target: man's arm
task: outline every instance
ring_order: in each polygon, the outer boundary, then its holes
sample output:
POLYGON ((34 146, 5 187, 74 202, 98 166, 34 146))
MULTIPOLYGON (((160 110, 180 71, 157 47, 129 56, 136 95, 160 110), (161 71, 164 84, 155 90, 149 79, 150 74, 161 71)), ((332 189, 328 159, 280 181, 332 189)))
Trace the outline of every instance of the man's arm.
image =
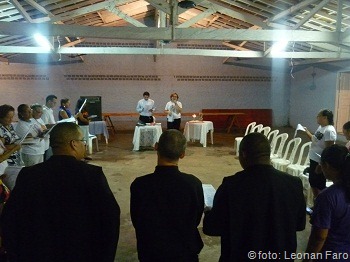
POLYGON ((107 262, 114 261, 115 256, 118 242, 119 238, 120 222, 120 208, 109 186, 106 178, 101 168, 98 169, 100 170, 96 175, 96 181, 94 181, 93 186, 92 198, 95 198, 94 202, 97 206, 95 207, 98 209, 96 214, 98 217, 99 224, 95 226, 101 227, 100 238, 100 242, 101 262, 107 262), (106 258, 103 261, 102 258, 106 258))

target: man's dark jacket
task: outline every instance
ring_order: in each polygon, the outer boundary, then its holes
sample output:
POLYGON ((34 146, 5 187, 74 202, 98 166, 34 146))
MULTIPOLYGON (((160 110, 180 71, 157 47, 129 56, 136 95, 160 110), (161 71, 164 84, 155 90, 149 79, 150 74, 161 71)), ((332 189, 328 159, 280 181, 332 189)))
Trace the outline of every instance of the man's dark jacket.
POLYGON ((26 262, 93 262, 113 262, 115 255, 119 236, 120 216, 120 209, 110 189, 101 167, 90 165, 69 156, 53 156, 43 163, 22 169, 18 176, 15 187, 10 196, 9 200, 5 205, 1 219, 4 245, 9 254, 11 261, 26 262))

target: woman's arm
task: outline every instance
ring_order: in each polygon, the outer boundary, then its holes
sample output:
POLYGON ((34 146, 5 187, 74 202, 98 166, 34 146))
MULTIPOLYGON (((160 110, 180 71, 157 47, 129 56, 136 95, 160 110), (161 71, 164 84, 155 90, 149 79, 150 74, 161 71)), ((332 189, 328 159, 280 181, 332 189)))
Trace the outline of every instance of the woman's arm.
MULTIPOLYGON (((316 227, 312 227, 312 228, 308 243, 305 253, 309 254, 314 253, 319 253, 321 250, 323 246, 328 235, 328 229, 324 229, 316 227)), ((307 262, 312 261, 309 259, 304 259, 303 262, 307 262)))
POLYGON ((61 110, 59 113, 63 120, 64 119, 68 119, 69 118, 66 112, 67 111, 61 110))
POLYGON ((304 126, 305 132, 309 138, 311 141, 312 139, 313 134, 305 127, 304 126))
POLYGON ((89 122, 89 120, 83 116, 83 113, 79 112, 75 115, 75 118, 79 120, 84 123, 88 124, 89 122))
POLYGON ((0 155, 0 162, 2 162, 8 159, 14 152, 19 150, 20 149, 20 145, 16 144, 11 145, 5 147, 8 149, 3 153, 5 154, 0 155))

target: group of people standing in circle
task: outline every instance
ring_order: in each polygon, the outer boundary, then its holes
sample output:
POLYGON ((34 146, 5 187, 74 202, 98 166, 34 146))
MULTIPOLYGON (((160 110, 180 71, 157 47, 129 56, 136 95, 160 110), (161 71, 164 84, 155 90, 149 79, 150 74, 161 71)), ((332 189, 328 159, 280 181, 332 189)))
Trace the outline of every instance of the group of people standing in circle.
MULTIPOLYGON (((172 93, 170 96, 170 101, 166 105, 164 111, 167 115, 167 129, 175 129, 180 130, 181 121, 182 103, 178 101, 179 97, 177 93, 172 93)), ((156 109, 155 105, 154 100, 150 99, 150 95, 147 91, 143 93, 143 99, 139 100, 136 107, 136 111, 140 114, 139 119, 139 124, 154 123, 155 119, 153 113, 156 109)))

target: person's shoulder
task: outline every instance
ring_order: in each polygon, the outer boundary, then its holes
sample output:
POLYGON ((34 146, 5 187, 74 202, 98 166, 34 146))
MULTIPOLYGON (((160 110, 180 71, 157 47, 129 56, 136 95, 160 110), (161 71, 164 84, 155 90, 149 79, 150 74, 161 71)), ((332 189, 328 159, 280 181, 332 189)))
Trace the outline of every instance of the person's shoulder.
POLYGON ((153 173, 149 174, 143 175, 142 176, 136 177, 132 183, 131 182, 131 186, 136 186, 140 184, 151 183, 153 183, 150 181, 152 181, 154 177, 153 175, 152 177, 153 173))
POLYGON ((181 177, 186 180, 198 183, 202 183, 198 177, 192 174, 191 174, 180 172, 180 177, 181 177))

